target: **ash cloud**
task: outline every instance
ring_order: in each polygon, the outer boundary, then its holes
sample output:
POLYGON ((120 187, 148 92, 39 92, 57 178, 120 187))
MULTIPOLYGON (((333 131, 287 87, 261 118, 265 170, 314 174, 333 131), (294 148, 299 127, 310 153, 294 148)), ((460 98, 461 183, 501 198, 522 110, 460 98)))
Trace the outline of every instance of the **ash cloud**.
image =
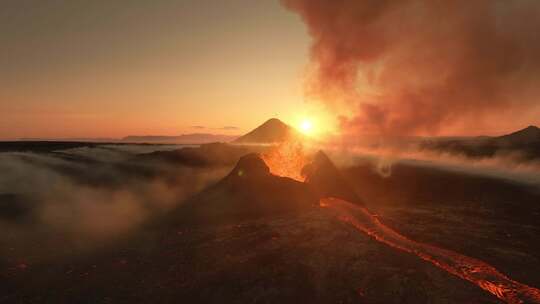
MULTIPOLYGON (((372 134, 379 135, 429 135, 480 132, 486 130, 486 126, 508 128, 516 127, 507 118, 538 112, 540 69, 540 40, 537 36, 540 28, 540 2, 532 0, 500 1, 495 0, 451 1, 406 0, 402 1, 368 0, 364 1, 348 0, 335 1, 325 0, 281 0, 284 5, 301 16, 308 28, 313 40, 311 51, 311 66, 307 84, 308 95, 326 102, 331 109, 347 109, 347 114, 339 117, 344 135, 372 134)), ((516 124, 524 123, 516 119, 516 124)))

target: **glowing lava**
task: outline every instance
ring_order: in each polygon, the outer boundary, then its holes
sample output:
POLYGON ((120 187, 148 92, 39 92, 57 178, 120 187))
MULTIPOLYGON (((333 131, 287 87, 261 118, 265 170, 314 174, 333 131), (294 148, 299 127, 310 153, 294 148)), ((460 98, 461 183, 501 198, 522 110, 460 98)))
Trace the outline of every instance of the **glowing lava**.
MULTIPOLYGON (((540 290, 510 279, 492 266, 480 260, 463 255, 456 252, 417 242, 409 239, 384 225, 364 207, 336 198, 322 198, 319 203, 321 207, 331 211, 341 220, 352 225, 358 230, 391 247, 413 254, 462 279, 469 281, 500 299, 510 304, 529 303, 540 303, 540 290)), ((301 174, 302 170, 307 163, 302 143, 293 141, 284 143, 269 153, 263 155, 263 159, 270 169, 271 174, 289 177, 299 181, 305 181, 305 177, 301 174)))
POLYGON ((292 179, 303 182, 305 178, 301 173, 304 166, 308 163, 306 158, 303 144, 299 141, 291 140, 281 144, 270 151, 261 155, 262 158, 270 170, 270 172, 274 175, 292 178, 292 179))
POLYGON ((454 275, 471 282, 494 295, 505 302, 513 304, 524 303, 540 303, 540 290, 510 279, 492 266, 482 261, 448 250, 410 240, 384 225, 365 208, 336 198, 324 198, 320 200, 320 207, 328 208, 335 212, 339 219, 350 224, 360 231, 389 246, 415 255, 454 275))

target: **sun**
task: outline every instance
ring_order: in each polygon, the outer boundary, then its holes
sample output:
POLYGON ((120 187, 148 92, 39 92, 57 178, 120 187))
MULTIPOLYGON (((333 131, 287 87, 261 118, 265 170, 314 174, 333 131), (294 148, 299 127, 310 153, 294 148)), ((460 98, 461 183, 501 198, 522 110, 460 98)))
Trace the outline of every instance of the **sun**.
POLYGON ((306 118, 302 120, 301 121, 299 127, 300 131, 303 133, 308 135, 312 133, 313 131, 313 124, 311 120, 306 118))

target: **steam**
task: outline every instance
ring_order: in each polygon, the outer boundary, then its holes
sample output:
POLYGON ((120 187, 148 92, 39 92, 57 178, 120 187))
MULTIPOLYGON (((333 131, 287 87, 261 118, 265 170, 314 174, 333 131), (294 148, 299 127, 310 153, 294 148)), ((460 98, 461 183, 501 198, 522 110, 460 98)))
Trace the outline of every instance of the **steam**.
POLYGON ((375 164, 375 169, 378 174, 383 177, 387 177, 391 176, 392 172, 392 167, 393 163, 390 159, 386 158, 378 158, 375 164))
POLYGON ((540 187, 540 160, 527 160, 519 152, 501 151, 490 157, 472 159, 463 155, 447 152, 424 150, 409 144, 407 147, 364 147, 360 146, 349 147, 345 150, 334 151, 331 156, 343 167, 350 167, 362 163, 368 163, 374 172, 384 178, 392 176, 393 167, 397 165, 404 165, 418 167, 426 167, 449 171, 490 177, 508 180, 537 187, 540 187))
POLYGON ((532 119, 539 109, 540 77, 540 40, 537 33, 540 26, 540 2, 533 0, 502 1, 498 0, 448 1, 409 0, 400 1, 368 0, 363 1, 351 0, 332 1, 328 0, 282 0, 283 4, 303 18, 313 39, 311 50, 311 72, 307 83, 309 95, 323 101, 340 116, 341 126, 345 135, 371 134, 378 135, 430 135, 456 133, 480 133, 497 121, 497 127, 509 129, 523 125, 523 121, 508 122, 507 116, 521 117, 527 113, 532 119))
POLYGON ((229 168, 200 168, 196 169, 167 163, 153 163, 149 165, 129 161, 134 151, 127 152, 121 149, 113 151, 102 148, 86 148, 47 154, 21 153, 0 153, 0 208, 16 209, 15 215, 0 209, 0 255, 45 259, 47 254, 90 250, 117 239, 136 229, 147 220, 166 213, 189 197, 226 174, 229 168), (39 250, 53 246, 56 250, 39 250))

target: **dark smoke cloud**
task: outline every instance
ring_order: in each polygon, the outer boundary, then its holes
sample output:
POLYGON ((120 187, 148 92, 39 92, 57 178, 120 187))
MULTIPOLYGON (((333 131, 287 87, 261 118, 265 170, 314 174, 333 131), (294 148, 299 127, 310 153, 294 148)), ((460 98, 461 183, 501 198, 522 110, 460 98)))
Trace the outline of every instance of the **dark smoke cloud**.
MULTIPOLYGON (((384 0, 283 0, 283 5, 302 16, 314 41, 311 50, 312 69, 308 82, 308 92, 312 96, 338 108, 344 104, 350 113, 340 117, 344 133, 393 135, 416 134, 437 134, 453 132, 472 132, 500 126, 501 120, 508 126, 508 114, 515 118, 538 109, 540 88, 540 40, 538 35, 540 28, 540 1, 532 0, 459 0, 455 1, 419 0, 388 1, 384 0)), ((515 121, 520 125, 531 122, 515 121)))

